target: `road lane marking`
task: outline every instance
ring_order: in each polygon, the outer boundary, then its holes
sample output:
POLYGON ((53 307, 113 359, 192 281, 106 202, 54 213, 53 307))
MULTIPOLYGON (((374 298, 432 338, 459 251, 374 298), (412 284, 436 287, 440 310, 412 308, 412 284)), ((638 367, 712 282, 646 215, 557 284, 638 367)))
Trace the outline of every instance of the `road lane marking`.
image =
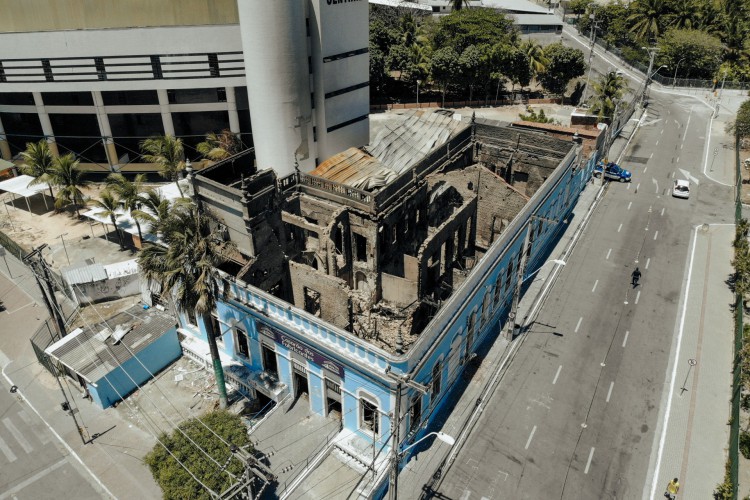
POLYGON ((680 157, 678 156, 676 160, 676 163, 679 163, 680 157))
POLYGON ((4 454, 8 461, 9 462, 14 462, 17 458, 16 456, 2 438, 0 436, 0 450, 4 454))
POLYGON ((649 159, 652 159, 653 157, 653 153, 651 153, 649 157, 649 159))
POLYGON ((661 211, 661 216, 663 216, 665 212, 665 207, 663 207, 661 211))
POLYGON ((609 388, 606 399, 606 402, 609 403, 613 388, 614 384, 614 382, 612 381, 609 388))
POLYGON ((3 500, 12 495, 15 496, 15 494, 36 482, 43 477, 64 465, 68 463, 67 457, 61 458, 61 460, 38 472, 24 481, 15 485, 12 489, 6 491, 0 496, 0 500, 3 500))
MULTIPOLYGON (((42 445, 46 445, 46 444, 50 443, 50 439, 46 432, 40 432, 36 431, 35 435, 42 445)), ((19 410, 17 413, 22 422, 30 422, 32 421, 28 414, 23 410, 19 410)))
POLYGON ((680 146, 680 149, 683 149, 684 145, 684 140, 683 142, 680 146))
POLYGON ((622 223, 620 223, 620 224, 617 231, 619 233, 621 231, 622 227, 622 223))
POLYGON ((645 167, 644 169, 644 173, 646 173, 648 168, 649 167, 645 167))
POLYGON ((460 500, 469 500, 469 499, 471 495, 471 491, 466 489, 460 498, 460 500))
POLYGON ((657 140, 655 146, 658 146, 659 142, 659 140, 657 140))
POLYGON ((612 249, 610 248, 607 253, 606 258, 605 260, 609 260, 609 259, 612 249))
POLYGON ((3 421, 4 426, 8 429, 15 439, 21 446, 27 454, 32 452, 34 448, 25 438, 21 432, 15 426, 10 420, 9 418, 4 418, 3 421))
POLYGON ((655 186, 655 192, 658 194, 659 191, 658 182, 655 178, 652 178, 652 181, 655 186))
POLYGON ((663 128, 660 132, 660 135, 663 134, 664 130, 663 128))
POLYGON ((632 201, 630 202, 629 203, 627 209, 627 210, 631 210, 630 209, 632 205, 632 201))
POLYGON ((638 304, 639 298, 641 293, 640 289, 637 293, 635 300, 635 304, 638 304))
POLYGON ((654 235, 654 238, 652 239, 656 240, 658 236, 659 231, 657 230, 654 235))
POLYGON ((627 190, 631 190, 630 189, 632 185, 632 183, 628 183, 627 188, 627 190))
POLYGON ((625 334, 624 339, 622 345, 623 349, 625 347, 628 339, 629 333, 629 331, 626 331, 625 334))
POLYGON ((636 192, 638 191, 640 187, 640 183, 639 182, 636 186, 636 192))
POLYGON ((595 448, 593 447, 592 447, 588 458, 586 466, 584 472, 584 474, 588 474, 588 473, 591 463, 595 448))
POLYGON ((648 269, 650 262, 650 258, 648 258, 645 266, 645 269, 648 269))
POLYGON ((535 432, 537 427, 535 426, 534 426, 530 434, 525 446, 525 448, 527 451, 529 447, 535 432))
POLYGON ((562 367, 562 365, 559 365, 558 369, 554 378, 552 384, 555 385, 557 381, 561 371, 562 367))
POLYGON ((598 280, 596 280, 594 285, 592 289, 592 293, 594 293, 598 284, 598 280))
POLYGON ((577 333, 579 329, 582 322, 583 317, 580 317, 575 328, 574 333, 577 333))

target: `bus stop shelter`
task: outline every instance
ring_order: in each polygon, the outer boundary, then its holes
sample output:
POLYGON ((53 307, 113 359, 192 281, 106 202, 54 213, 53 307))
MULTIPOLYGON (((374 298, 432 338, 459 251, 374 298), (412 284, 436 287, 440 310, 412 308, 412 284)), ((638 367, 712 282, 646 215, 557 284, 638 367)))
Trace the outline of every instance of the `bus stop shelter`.
POLYGON ((41 193, 46 208, 49 209, 44 192, 49 189, 48 183, 41 183, 33 185, 28 185, 36 178, 26 175, 21 175, 1 182, 0 183, 0 190, 11 193, 15 196, 11 200, 11 202, 16 209, 14 200, 19 196, 25 198, 28 210, 31 212, 29 201, 30 197, 41 193))

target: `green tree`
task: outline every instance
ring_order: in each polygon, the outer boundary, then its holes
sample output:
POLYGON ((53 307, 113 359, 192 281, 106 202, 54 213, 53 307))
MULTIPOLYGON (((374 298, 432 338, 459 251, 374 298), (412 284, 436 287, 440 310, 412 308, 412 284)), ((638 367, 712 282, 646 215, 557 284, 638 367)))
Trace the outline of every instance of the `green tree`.
POLYGON ((664 0, 636 0, 629 5, 631 13, 628 19, 632 24, 631 31, 637 35, 638 39, 644 42, 655 40, 660 36, 667 21, 667 17, 670 12, 668 3, 664 0))
POLYGON ((458 61, 463 81, 469 89, 469 101, 473 100, 474 89, 478 83, 485 83, 489 75, 489 48, 485 45, 479 46, 471 45, 464 50, 460 56, 458 61))
POLYGON ((585 71, 585 64, 582 50, 567 47, 558 42, 547 46, 544 51, 544 53, 548 60, 545 70, 541 74, 539 78, 542 85, 548 92, 559 95, 564 98, 565 91, 569 82, 574 78, 582 76, 585 71))
POLYGON ((478 46, 482 45, 493 46, 499 43, 515 44, 518 38, 518 33, 511 20, 503 14, 491 9, 463 9, 441 17, 433 34, 432 45, 435 50, 450 46, 461 55, 465 49, 472 45, 478 46))
POLYGON ((448 82, 457 77, 460 73, 459 56, 452 47, 444 47, 434 52, 432 56, 431 65, 432 78, 439 84, 442 92, 443 106, 445 102, 445 93, 448 82))
POLYGON ((718 70, 723 49, 721 42, 718 38, 699 30, 689 29, 670 29, 659 41, 659 61, 674 69, 679 61, 684 60, 680 67, 685 69, 683 74, 693 78, 711 78, 718 70))
MULTIPOLYGON (((149 225, 149 232, 157 237, 161 238, 167 225, 172 208, 173 203, 161 195, 156 189, 146 189, 144 193, 141 195, 142 201, 139 208, 131 213, 134 219, 141 223, 145 223, 149 225)), ((184 198, 179 198, 176 203, 190 203, 184 198)))
POLYGON ((585 13, 594 2, 594 0, 573 0, 569 2, 568 6, 574 14, 576 14, 578 20, 584 12, 585 13))
POLYGON ((693 0, 682 0, 673 4, 671 13, 667 17, 667 23, 671 28, 686 29, 692 29, 697 27, 699 12, 697 2, 693 0))
POLYGON ((53 193, 51 181, 52 177, 51 174, 54 162, 46 139, 35 143, 27 143, 25 151, 21 153, 23 161, 19 168, 22 174, 35 177, 28 185, 35 185, 44 183, 48 184, 50 196, 54 203, 55 199, 53 193))
MULTIPOLYGON (((225 411, 214 411, 198 418, 193 418, 179 424, 179 429, 169 434, 162 434, 154 448, 143 458, 163 492, 163 498, 167 500, 204 499, 208 500, 214 498, 193 476, 215 493, 221 493, 233 484, 232 476, 241 477, 246 469, 243 461, 230 450, 231 445, 243 448, 250 445, 247 430, 240 417, 225 411), (224 471, 216 464, 227 465, 224 471)), ((246 449, 248 453, 253 449, 246 449)))
POLYGON ((108 189, 116 195, 125 210, 128 210, 135 221, 140 241, 143 242, 143 237, 139 219, 133 216, 133 212, 139 211, 144 202, 144 194, 147 190, 144 186, 146 179, 146 174, 137 174, 132 182, 121 174, 117 173, 113 173, 108 176, 106 181, 108 189))
POLYGON ((412 53, 410 49, 402 44, 398 44, 390 49, 387 59, 387 66, 389 71, 398 71, 399 75, 398 80, 400 81, 405 74, 408 75, 412 72, 412 53))
POLYGON ((181 196, 183 193, 178 181, 180 172, 185 168, 185 158, 182 140, 168 134, 163 136, 154 136, 144 140, 140 144, 140 148, 143 153, 142 157, 149 163, 154 163, 160 166, 160 175, 164 178, 176 183, 181 196))
POLYGON ((462 9, 465 5, 468 9, 470 7, 469 0, 450 0, 452 9, 454 11, 458 11, 462 9))
POLYGON ((528 61, 530 74, 532 78, 536 77, 544 71, 549 61, 547 55, 546 57, 544 49, 537 41, 530 39, 526 39, 520 46, 520 50, 524 52, 528 61))
POLYGON ((176 204, 167 220, 162 225, 164 246, 147 242, 138 260, 145 277, 161 283, 163 297, 174 300, 179 311, 193 311, 200 317, 205 329, 216 380, 221 408, 227 408, 227 397, 223 372, 215 336, 221 333, 214 331, 211 313, 215 308, 217 300, 223 293, 224 289, 218 267, 227 261, 227 257, 234 249, 233 242, 224 242, 214 230, 217 223, 210 215, 204 214, 193 204, 176 204))
POLYGON ((84 204, 84 196, 81 189, 90 185, 90 181, 83 179, 83 173, 78 167, 79 161, 75 159, 72 153, 54 158, 52 167, 49 173, 51 183, 58 188, 58 196, 55 202, 56 209, 60 210, 68 204, 72 203, 78 217, 80 218, 79 207, 84 204))
POLYGON ((237 134, 228 129, 223 129, 220 133, 210 132, 206 135, 206 140, 196 145, 196 149, 206 158, 213 161, 218 161, 237 154, 243 150, 243 146, 237 134))
POLYGON ((512 92, 515 93, 515 86, 519 84, 522 88, 529 85, 533 75, 528 55, 524 49, 510 45, 501 44, 494 47, 493 62, 495 67, 510 80, 512 87, 512 92))
POLYGON ((593 85, 594 95, 594 99, 589 112, 597 115, 600 119, 607 118, 612 118, 615 110, 616 104, 622 97, 625 89, 627 87, 625 79, 614 71, 612 71, 604 75, 593 85))
POLYGON ((734 121, 730 125, 727 132, 735 134, 741 139, 750 137, 750 100, 745 100, 740 106, 734 121))
POLYGON ((109 217, 112 224, 115 230, 121 250, 124 250, 125 248, 120 229, 117 223, 117 216, 121 214, 122 207, 118 198, 108 188, 100 192, 99 199, 93 199, 89 200, 89 205, 101 209, 100 214, 105 217, 109 217))

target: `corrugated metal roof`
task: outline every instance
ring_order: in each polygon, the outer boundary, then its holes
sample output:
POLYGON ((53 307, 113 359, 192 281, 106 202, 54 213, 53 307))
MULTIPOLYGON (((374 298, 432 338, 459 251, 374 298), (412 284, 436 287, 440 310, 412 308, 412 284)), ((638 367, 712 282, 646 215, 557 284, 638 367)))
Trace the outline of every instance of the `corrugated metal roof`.
POLYGON ((385 167, 375 158, 357 148, 349 148, 323 162, 314 170, 310 174, 363 190, 371 191, 389 182, 397 176, 395 172, 385 167))
POLYGON ((83 263, 79 265, 66 268, 63 268, 62 272, 65 279, 71 286, 77 284, 88 283, 106 280, 108 278, 107 273, 103 265, 98 263, 90 264, 83 263))
POLYGON ((106 265, 104 268, 107 274, 108 278, 111 278, 135 274, 139 272, 138 264, 137 263, 137 259, 132 259, 130 260, 106 265))
POLYGON ((44 352, 56 359, 89 381, 95 383, 120 365, 129 360, 162 336, 166 332, 175 326, 175 321, 166 314, 153 308, 145 310, 140 306, 135 306, 116 315, 105 322, 100 323, 84 330, 78 329, 47 348, 44 352), (127 328, 132 328, 116 346, 110 332, 114 332, 118 325, 127 328), (98 334, 109 329, 105 334, 98 334))

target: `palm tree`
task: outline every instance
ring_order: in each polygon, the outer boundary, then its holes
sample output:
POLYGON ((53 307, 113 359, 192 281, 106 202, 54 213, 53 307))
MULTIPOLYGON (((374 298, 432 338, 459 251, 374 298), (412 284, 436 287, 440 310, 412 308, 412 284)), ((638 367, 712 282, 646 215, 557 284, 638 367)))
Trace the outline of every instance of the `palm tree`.
MULTIPOLYGON (((135 211, 140 209, 144 201, 144 194, 145 190, 144 185, 146 178, 146 174, 137 174, 132 182, 119 173, 113 173, 108 176, 106 181, 108 189, 112 191, 117 197, 125 210, 129 210, 132 216, 135 211)), ((135 216, 133 216, 137 229, 140 241, 143 242, 143 238, 141 229, 140 222, 135 216)))
POLYGON ((593 85, 594 93, 594 101, 590 109, 591 113, 596 114, 600 118, 612 118, 616 107, 616 103, 622 96, 626 87, 626 83, 623 77, 619 75, 613 70, 605 75, 593 85))
POLYGON ((638 38, 643 41, 648 41, 655 40, 661 34, 664 20, 669 12, 669 8, 665 0, 638 0, 630 5, 630 9, 634 12, 628 17, 628 21, 632 23, 631 32, 635 33, 638 38))
POLYGON ((109 189, 105 189, 100 194, 100 199, 93 199, 89 201, 89 205, 103 209, 100 213, 102 216, 109 217, 115 229, 121 249, 125 249, 121 233, 116 220, 118 213, 122 207, 119 200, 109 189))
POLYGON ((700 13, 699 12, 697 3, 693 0, 684 0, 675 3, 673 7, 674 11, 667 16, 667 21, 670 27, 680 29, 694 29, 698 23, 700 13))
POLYGON ((35 143, 27 143, 25 152, 21 153, 24 163, 20 165, 20 170, 22 174, 34 177, 34 180, 28 184, 31 185, 47 183, 49 188, 50 196, 54 203, 55 199, 53 193, 52 186, 50 182, 53 163, 53 158, 46 140, 42 140, 35 143))
POLYGON ((185 168, 185 158, 182 140, 171 135, 167 134, 163 136, 155 136, 144 140, 140 143, 140 147, 143 153, 142 157, 149 163, 155 163, 161 166, 160 175, 164 178, 170 180, 176 183, 181 196, 183 195, 179 182, 179 172, 185 168))
POLYGON ((548 64, 548 60, 544 53, 544 48, 537 42, 531 39, 528 39, 521 44, 520 48, 527 56, 531 73, 533 77, 543 72, 548 64))
POLYGON ((191 202, 184 198, 180 198, 174 203, 167 199, 156 190, 152 189, 147 189, 142 195, 142 203, 139 209, 133 211, 131 214, 137 221, 149 224, 149 232, 161 238, 166 228, 169 221, 169 217, 173 206, 191 202))
POLYGON ((54 158, 52 167, 49 173, 49 177, 52 184, 58 187, 58 196, 55 202, 56 209, 61 210, 66 204, 73 203, 77 215, 80 219, 79 207, 84 204, 84 196, 81 188, 87 187, 90 183, 90 181, 83 179, 83 172, 78 168, 79 162, 71 152, 66 155, 54 158))
POLYGON ((218 134, 211 132, 206 135, 206 140, 198 144, 196 148, 205 158, 214 161, 218 161, 238 153, 242 151, 243 146, 238 136, 228 129, 224 129, 218 134))
POLYGON ((211 315, 216 306, 217 299, 224 294, 223 282, 217 268, 226 260, 225 255, 233 249, 233 245, 222 241, 212 229, 213 219, 199 210, 195 205, 179 204, 171 213, 165 227, 164 242, 167 246, 147 243, 138 260, 139 265, 145 277, 159 282, 162 287, 162 296, 174 298, 178 310, 183 311, 193 310, 201 319, 205 327, 218 390, 221 409, 227 407, 227 398, 223 372, 216 342, 216 336, 211 315))

